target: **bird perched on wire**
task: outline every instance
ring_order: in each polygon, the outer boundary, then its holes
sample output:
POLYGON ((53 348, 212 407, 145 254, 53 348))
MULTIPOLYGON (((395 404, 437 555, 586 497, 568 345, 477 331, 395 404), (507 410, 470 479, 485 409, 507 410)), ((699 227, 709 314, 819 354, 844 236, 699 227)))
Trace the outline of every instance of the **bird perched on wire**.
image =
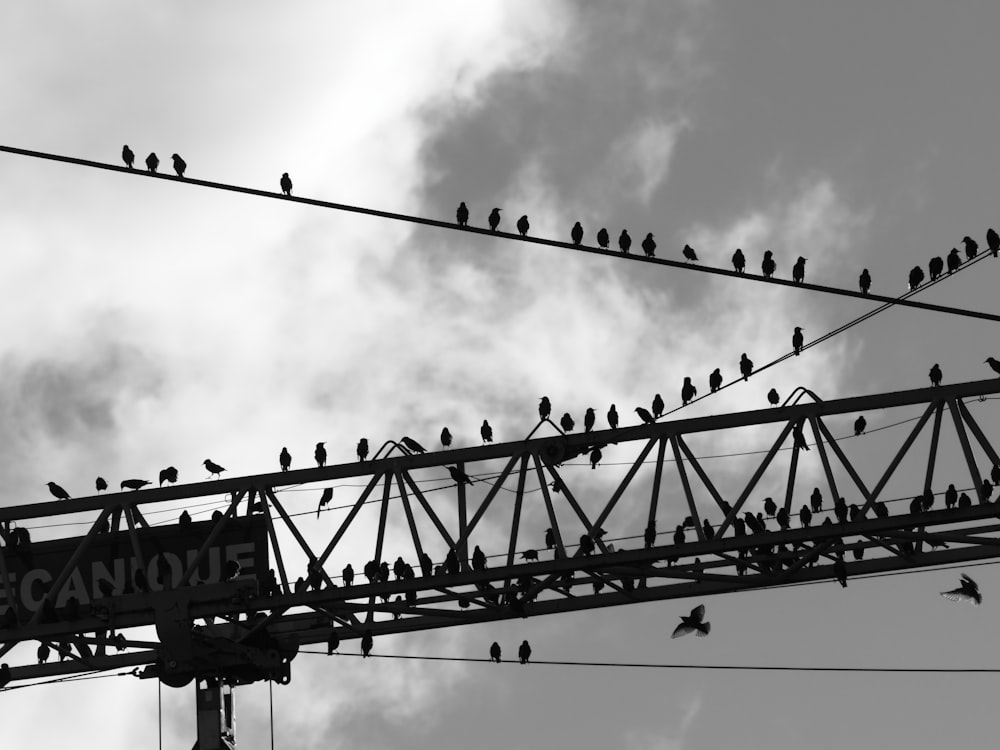
POLYGON ((318 467, 324 467, 327 460, 327 452, 325 448, 325 442, 316 442, 314 456, 318 467))
POLYGON ((683 257, 689 262, 693 262, 699 260, 694 249, 690 247, 690 245, 686 244, 682 250, 683 257))
POLYGON ((705 606, 702 604, 694 608, 688 616, 681 616, 681 622, 673 631, 671 638, 677 638, 694 632, 698 637, 706 637, 709 633, 712 625, 708 622, 704 621, 705 613, 705 606))
POLYGON ((159 487, 166 481, 172 484, 176 483, 178 479, 178 471, 173 465, 159 471, 159 487))
POLYGON ((482 439, 484 444, 493 442, 493 431, 491 426, 485 418, 480 429, 482 439))
POLYGON ((467 475, 467 474, 456 467, 449 466, 448 469, 449 473, 454 481, 459 485, 466 484, 470 485, 473 483, 473 479, 467 475))
POLYGON ((697 395, 697 389, 692 383, 690 377, 685 377, 683 383, 681 391, 682 405, 685 406, 697 395))
POLYGON ((930 280, 933 281, 940 277, 944 271, 944 259, 940 256, 935 256, 928 262, 928 268, 930 280))
POLYGON ((748 357, 746 353, 742 353, 740 361, 740 372, 746 382, 753 371, 754 364, 748 357))
POLYGON ((613 430, 617 429, 619 422, 619 416, 617 412, 615 404, 612 404, 609 409, 607 416, 608 422, 611 429, 613 430))
POLYGON ((527 640, 523 640, 519 648, 518 653, 519 660, 521 665, 529 663, 532 652, 532 650, 527 640))
POLYGON ((146 166, 148 171, 155 174, 159 165, 159 159, 155 153, 156 152, 151 152, 147 157, 145 161, 146 166))
POLYGON ((287 447, 283 447, 279 455, 279 464, 282 472, 287 472, 290 467, 292 459, 291 454, 288 452, 287 447))
POLYGON ((740 274, 744 274, 746 263, 746 259, 741 249, 737 248, 732 257, 732 263, 735 271, 740 274))
POLYGON ((986 235, 986 239, 988 247, 994 257, 998 257, 998 252, 1000 252, 1000 235, 992 228, 988 228, 986 235))
POLYGON ((866 295, 868 294, 871 286, 871 275, 866 267, 859 276, 859 287, 862 293, 866 295))
POLYGON ((596 466, 599 464, 603 457, 601 447, 596 446, 590 450, 590 460, 592 469, 596 469, 596 466))
POLYGON ((925 277, 923 271, 920 266, 916 266, 911 269, 908 277, 909 289, 913 290, 920 286, 924 281, 925 277))
POLYGON ((183 178, 187 165, 185 161, 178 154, 174 153, 171 157, 173 162, 173 166, 177 176, 183 178))
POLYGON ((452 440, 452 436, 448 428, 444 427, 442 430, 440 438, 442 445, 446 448, 450 447, 452 440))
POLYGON ((793 267, 792 273, 793 277, 793 282, 798 283, 802 283, 804 280, 806 258, 799 256, 793 267))
POLYGON ((657 419, 663 415, 665 406, 664 402, 660 394, 655 394, 651 404, 653 417, 657 419))
POLYGON ((763 503, 764 512, 770 517, 774 517, 777 511, 777 506, 772 497, 766 497, 763 503))
POLYGON ((500 222, 501 218, 500 214, 502 209, 494 207, 488 217, 488 221, 491 232, 496 232, 500 222))
POLYGON ((999 375, 1000 375, 1000 362, 995 358, 991 356, 986 359, 984 363, 988 364, 993 371, 999 375))
POLYGON ((963 573, 961 579, 959 588, 954 589, 940 593, 940 595, 952 601, 961 601, 968 602, 977 606, 981 605, 982 597, 978 585, 972 578, 963 573))
POLYGON ((585 433, 591 432, 596 422, 596 415, 593 408, 587 408, 585 412, 584 421, 584 427, 585 433))
POLYGON ((522 237, 526 237, 530 228, 530 224, 527 215, 522 215, 518 220, 516 224, 517 230, 522 237))
POLYGON ((333 495, 333 487, 328 487, 323 489, 316 513, 318 519, 320 512, 323 507, 327 506, 332 499, 333 495))
POLYGON ((560 424, 564 432, 570 432, 574 429, 575 425, 574 421, 568 412, 562 416, 560 420, 560 424))
POLYGON ((135 491, 139 490, 144 486, 150 484, 151 482, 147 480, 135 479, 128 479, 123 481, 119 484, 121 489, 129 489, 135 491))
POLYGON ((126 144, 123 146, 121 154, 122 158, 128 169, 133 169, 135 155, 128 145, 126 144))
POLYGON ((967 258, 970 260, 976 257, 978 253, 978 243, 969 236, 965 236, 962 240, 967 258))
POLYGON ((654 257, 655 255, 656 244, 654 240, 654 236, 650 231, 646 236, 641 245, 644 252, 647 257, 654 257))
POLYGON ((215 476, 221 478, 221 473, 227 470, 225 468, 215 463, 209 459, 205 459, 203 463, 206 469, 210 472, 210 476, 215 476))
POLYGON ((373 647, 373 638, 372 631, 369 629, 364 631, 361 641, 361 646, 363 658, 367 658, 369 655, 373 647))
POLYGON ((287 172, 281 174, 282 175, 279 182, 282 193, 287 196, 290 196, 292 191, 293 185, 291 180, 287 172))
POLYGON ((929 371, 929 377, 931 381, 932 387, 940 386, 943 376, 939 364, 935 363, 929 371))
POLYGON ((855 436, 859 436, 863 434, 867 426, 867 422, 863 415, 860 415, 856 420, 854 424, 855 436))
POLYGON ((95 487, 98 493, 107 490, 108 486, 107 481, 102 477, 97 477, 95 483, 95 487))
POLYGON ((618 242, 619 248, 623 254, 629 254, 632 240, 626 229, 623 229, 619 237, 618 242))
POLYGON ((491 661, 497 663, 501 663, 501 648, 498 643, 494 641, 490 647, 489 652, 491 661))
POLYGON ((59 485, 53 482, 47 482, 47 486, 50 492, 56 499, 69 500, 70 496, 68 492, 59 485))
POLYGON ((608 249, 610 240, 609 235, 607 229, 602 227, 598 232, 596 236, 597 241, 599 246, 603 249, 608 249))
POLYGON ((581 223, 577 220, 571 230, 571 238, 574 245, 579 245, 581 244, 584 233, 581 223))
POLYGON ((548 398, 544 396, 540 398, 538 410, 540 420, 544 420, 548 419, 551 413, 551 404, 548 398))
POLYGON ((773 252, 769 250, 765 251, 761 266, 764 277, 769 279, 773 277, 776 269, 776 263, 773 258, 773 252))
POLYGON ((408 436, 402 436, 401 441, 406 448, 415 453, 425 453, 426 449, 418 442, 408 436))
POLYGON ((952 248, 948 255, 946 260, 947 264, 947 273, 950 275, 960 267, 962 261, 957 248, 952 248))
POLYGON ((719 390, 722 384, 723 380, 721 373, 720 368, 716 368, 709 376, 709 383, 711 392, 715 392, 719 390))
POLYGON ((800 353, 804 342, 804 338, 802 334, 803 330, 801 327, 795 327, 793 332, 792 343, 794 353, 797 357, 800 353))
POLYGON ((768 402, 773 406, 778 406, 780 401, 780 397, 778 393, 775 388, 771 388, 767 395, 768 402))
POLYGON ((456 218, 457 224, 461 227, 467 227, 469 216, 469 211, 464 201, 461 201, 456 211, 456 218))
POLYGON ((640 418, 645 423, 650 424, 655 423, 656 420, 650 412, 646 409, 642 407, 636 407, 635 411, 640 418))

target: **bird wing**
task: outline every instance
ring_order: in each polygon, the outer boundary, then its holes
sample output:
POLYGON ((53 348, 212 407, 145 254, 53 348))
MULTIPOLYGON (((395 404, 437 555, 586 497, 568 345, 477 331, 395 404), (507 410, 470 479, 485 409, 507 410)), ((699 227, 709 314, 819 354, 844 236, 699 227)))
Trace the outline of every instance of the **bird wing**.
POLYGON ((705 614, 705 607, 703 604, 697 606, 691 611, 690 618, 694 621, 699 622, 703 621, 705 614))
POLYGON ((948 600, 957 602, 966 601, 978 605, 974 598, 960 588, 942 592, 940 592, 940 595, 948 600))
POLYGON ((711 624, 708 622, 704 622, 701 627, 695 629, 695 633, 697 637, 705 637, 709 635, 711 628, 711 624))
POLYGON ((695 631, 694 627, 685 623, 682 621, 674 630, 671 636, 672 639, 680 637, 691 633, 695 631))
POLYGON ((962 581, 966 582, 973 587, 978 590, 978 585, 972 578, 967 575, 963 573, 961 576, 962 581))

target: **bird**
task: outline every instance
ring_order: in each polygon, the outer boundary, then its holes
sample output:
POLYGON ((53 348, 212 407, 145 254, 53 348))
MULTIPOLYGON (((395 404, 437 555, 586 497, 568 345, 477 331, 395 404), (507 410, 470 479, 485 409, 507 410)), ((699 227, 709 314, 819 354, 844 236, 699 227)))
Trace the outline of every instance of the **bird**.
POLYGON ((560 424, 564 432, 570 432, 574 429, 575 423, 568 412, 562 416, 560 420, 560 424))
POLYGON ((746 259, 741 249, 737 248, 732 257, 732 263, 735 271, 740 274, 744 274, 746 263, 746 259))
POLYGON ((793 282, 798 283, 804 282, 806 258, 799 256, 793 267, 792 273, 793 275, 793 282))
POLYGON ((108 486, 106 480, 102 477, 96 477, 95 485, 97 492, 101 492, 107 490, 108 486))
POLYGON ((324 467, 327 459, 327 453, 325 447, 325 442, 317 442, 314 451, 314 456, 318 467, 324 467))
POLYGON ((280 187, 283 194, 287 196, 291 195, 293 185, 291 180, 287 172, 283 172, 280 181, 280 187))
POLYGON ((491 427, 486 419, 484 419, 480 430, 482 439, 484 444, 493 442, 493 431, 491 427))
POLYGON ((658 392, 657 394, 655 394, 651 404, 653 417, 657 419, 663 415, 665 406, 665 405, 661 396, 658 392))
POLYGON ((523 237, 527 236, 527 234, 530 228, 530 224, 527 215, 523 215, 517 220, 516 227, 520 235, 523 237))
POLYGON ((683 257, 690 262, 697 261, 699 260, 694 249, 690 247, 690 245, 686 244, 682 250, 683 257))
POLYGON ((401 437, 402 444, 411 451, 417 453, 425 453, 426 449, 418 442, 408 436, 401 437))
POLYGON ((496 232, 501 219, 500 214, 502 209, 494 207, 488 217, 489 228, 491 232, 496 232))
POLYGON ((766 514, 770 517, 774 517, 777 511, 777 506, 772 497, 766 497, 763 503, 763 507, 766 514))
POLYGON ((784 507, 777 509, 776 517, 779 527, 783 530, 788 530, 790 527, 790 519, 788 511, 784 507))
POLYGON ((555 537, 554 532, 552 528, 547 528, 545 534, 545 543, 547 549, 552 549, 555 545, 555 537))
POLYGON ((859 436, 864 433, 867 425, 866 420, 862 414, 856 420, 854 424, 855 436, 859 436))
POLYGON ((205 459, 203 463, 206 469, 210 472, 210 476, 215 476, 221 478, 221 473, 227 470, 225 468, 215 463, 209 459, 205 459))
POLYGON ((329 487, 323 489, 316 513, 318 519, 318 517, 322 508, 329 504, 333 496, 333 488, 329 487))
POLYGON ((616 408, 615 404, 612 404, 609 409, 607 415, 608 423, 612 430, 617 429, 619 422, 619 417, 616 408))
POLYGON ((599 246, 603 249, 608 249, 610 240, 609 235, 606 228, 601 228, 598 232, 596 236, 599 246))
POLYGON ((823 501, 821 492, 819 487, 815 487, 810 497, 810 505, 813 513, 818 513, 822 511, 822 503, 823 501))
POLYGON ((866 295, 868 294, 871 286, 871 275, 866 267, 859 276, 859 287, 862 293, 866 295))
POLYGON ((498 643, 494 641, 491 645, 489 651, 490 656, 490 660, 496 663, 501 663, 501 648, 498 643))
POLYGON ((968 260, 970 260, 976 257, 978 253, 978 243, 969 236, 965 236, 962 240, 965 246, 965 252, 968 260))
POLYGON ((799 512, 800 521, 803 528, 807 528, 811 525, 812 513, 810 509, 807 505, 803 504, 799 512))
POLYGON ((476 545, 471 559, 473 570, 480 571, 485 570, 487 564, 486 557, 479 545, 476 545))
POLYGON ((178 479, 178 471, 173 465, 159 471, 159 487, 166 481, 172 484, 176 483, 178 479))
POLYGON ((50 648, 45 642, 41 642, 38 647, 36 653, 38 660, 39 664, 45 663, 48 659, 50 654, 50 648))
POLYGON ((957 505, 958 499, 958 493, 954 483, 950 484, 945 492, 945 503, 946 509, 952 509, 957 505))
POLYGON ((457 224, 461 227, 466 227, 469 219, 469 211, 464 201, 461 201, 456 211, 456 218, 457 224))
POLYGON ((642 407, 636 407, 635 411, 643 422, 649 424, 653 423, 656 421, 652 414, 649 411, 642 407))
POLYGON ((600 447, 594 447, 590 452, 590 460, 592 469, 596 469, 596 467, 600 462, 603 457, 600 447))
POLYGON ((706 518, 703 522, 703 530, 705 539, 710 541, 714 538, 715 532, 710 521, 706 518))
POLYGON ((719 390, 722 384, 723 378, 721 374, 720 368, 716 368, 709 376, 709 383, 711 392, 715 392, 719 390))
POLYGON ((192 522, 192 519, 190 514, 187 510, 183 510, 180 515, 178 519, 178 523, 180 527, 185 528, 190 526, 192 522))
POLYGON ((843 588, 847 588, 847 573, 845 564, 841 558, 837 558, 834 563, 833 568, 835 576, 838 581, 843 588))
POLYGON ((780 397, 778 393, 775 388, 771 388, 767 395, 768 402, 773 406, 778 406, 780 401, 780 397))
POLYGON ((769 250, 765 251, 761 266, 764 277, 771 279, 776 269, 776 263, 773 258, 773 252, 769 250))
POLYGON ((956 248, 952 248, 947 257, 947 271, 949 275, 959 268, 962 262, 959 252, 956 248))
POLYGON ((527 640, 523 640, 518 651, 518 656, 521 664, 526 664, 529 662, 532 650, 527 640))
POLYGON ((144 486, 150 484, 151 482, 147 480, 135 479, 128 479, 123 481, 119 484, 121 489, 129 489, 135 491, 139 490, 144 486))
POLYGON ((965 601, 973 604, 978 607, 982 601, 982 597, 977 583, 970 577, 963 573, 961 579, 959 588, 954 589, 940 593, 940 595, 952 601, 965 601))
POLYGON ((288 452, 287 447, 283 447, 279 455, 279 461, 281 472, 287 472, 290 467, 292 459, 291 454, 288 452))
POLYGON ((122 150, 121 154, 124 162, 129 169, 133 168, 135 156, 133 152, 127 144, 124 144, 122 150))
POLYGON ((584 427, 585 433, 592 431, 596 421, 596 415, 593 408, 587 408, 585 412, 584 421, 584 427))
POLYGON ((646 236, 641 245, 644 252, 647 257, 654 257, 655 255, 656 244, 653 238, 654 236, 650 231, 646 236))
POLYGON ((688 616, 681 616, 681 622, 673 631, 671 638, 677 638, 694 632, 699 637, 704 637, 709 634, 711 627, 710 623, 704 621, 705 613, 705 606, 702 604, 694 608, 688 616))
POLYGON ((174 153, 171 157, 173 162, 173 166, 177 176, 183 178, 187 165, 185 161, 178 154, 174 153))
POLYGON ((361 438, 357 444, 356 451, 358 458, 360 462, 364 462, 368 456, 369 450, 368 442, 366 438, 361 438))
POLYGON ((623 254, 629 254, 630 249, 632 242, 631 238, 626 229, 623 229, 619 237, 618 242, 619 248, 623 254))
POLYGON ((470 485, 474 482, 466 473, 456 467, 450 467, 449 465, 448 470, 450 475, 457 485, 461 485, 466 484, 470 485))
POLYGON ((942 372, 940 368, 939 364, 935 363, 932 367, 929 372, 929 377, 931 381, 932 387, 940 386, 942 379, 942 372))
POLYGON ((924 274, 920 266, 914 266, 911 270, 908 277, 909 289, 913 290, 920 286, 924 281, 924 274))
POLYGON ((444 427, 442 430, 440 438, 442 445, 446 448, 451 446, 452 440, 452 436, 448 428, 444 427))
POLYGON ((697 394, 697 389, 692 383, 690 377, 685 377, 683 383, 681 391, 682 405, 686 406, 697 394))
POLYGON ((935 280, 941 276, 944 271, 944 259, 940 256, 934 256, 929 262, 928 267, 930 280, 935 280))
POLYGON ((363 658, 367 658, 369 655, 373 647, 373 638, 372 631, 369 629, 364 631, 361 641, 361 646, 363 658))
POLYGON ((571 238, 574 245, 579 245, 581 244, 584 232, 581 224, 578 220, 574 225, 571 230, 571 238))
POLYGON ((66 490, 59 485, 53 482, 48 482, 47 486, 50 492, 56 499, 69 500, 70 496, 66 490))
POLYGON ((156 173, 159 163, 159 159, 155 153, 156 152, 151 152, 147 157, 145 161, 147 169, 150 173, 156 173))
POLYGON ((991 356, 986 359, 984 363, 988 364, 993 371, 999 375, 1000 375, 1000 362, 995 358, 991 356))
POLYGON ((740 371, 746 382, 753 371, 753 362, 748 357, 746 353, 741 354, 740 367, 740 371))
POLYGON ((793 332, 792 343, 794 353, 797 357, 802 350, 804 339, 802 333, 803 329, 800 327, 795 327, 793 332))
POLYGON ((994 257, 998 257, 998 251, 1000 251, 1000 235, 992 227, 987 230, 986 236, 987 244, 994 257))

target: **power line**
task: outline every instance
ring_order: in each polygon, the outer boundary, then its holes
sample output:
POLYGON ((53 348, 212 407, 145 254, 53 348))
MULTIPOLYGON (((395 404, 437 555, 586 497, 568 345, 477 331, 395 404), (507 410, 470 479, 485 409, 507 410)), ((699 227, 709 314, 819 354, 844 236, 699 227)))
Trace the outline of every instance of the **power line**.
POLYGON ((511 240, 640 262, 649 263, 752 281, 856 298, 869 301, 900 305, 957 315, 995 321, 1000 321, 1000 315, 909 300, 904 297, 895 298, 847 289, 748 274, 710 266, 694 265, 690 263, 662 258, 641 256, 637 254, 625 254, 607 249, 531 236, 526 236, 469 226, 461 227, 452 222, 299 196, 287 196, 281 193, 187 177, 177 177, 163 173, 152 173, 101 162, 0 145, 0 151, 20 155, 155 179, 167 180, 198 186, 361 214, 456 231, 474 233, 511 240))

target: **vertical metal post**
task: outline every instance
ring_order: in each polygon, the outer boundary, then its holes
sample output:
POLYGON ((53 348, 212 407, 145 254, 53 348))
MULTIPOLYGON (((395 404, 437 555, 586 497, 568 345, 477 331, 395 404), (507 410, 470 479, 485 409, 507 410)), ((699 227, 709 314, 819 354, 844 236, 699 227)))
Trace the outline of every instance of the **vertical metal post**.
POLYGON ((197 750, 236 750, 233 714, 234 706, 231 686, 225 685, 214 679, 196 680, 197 750))

